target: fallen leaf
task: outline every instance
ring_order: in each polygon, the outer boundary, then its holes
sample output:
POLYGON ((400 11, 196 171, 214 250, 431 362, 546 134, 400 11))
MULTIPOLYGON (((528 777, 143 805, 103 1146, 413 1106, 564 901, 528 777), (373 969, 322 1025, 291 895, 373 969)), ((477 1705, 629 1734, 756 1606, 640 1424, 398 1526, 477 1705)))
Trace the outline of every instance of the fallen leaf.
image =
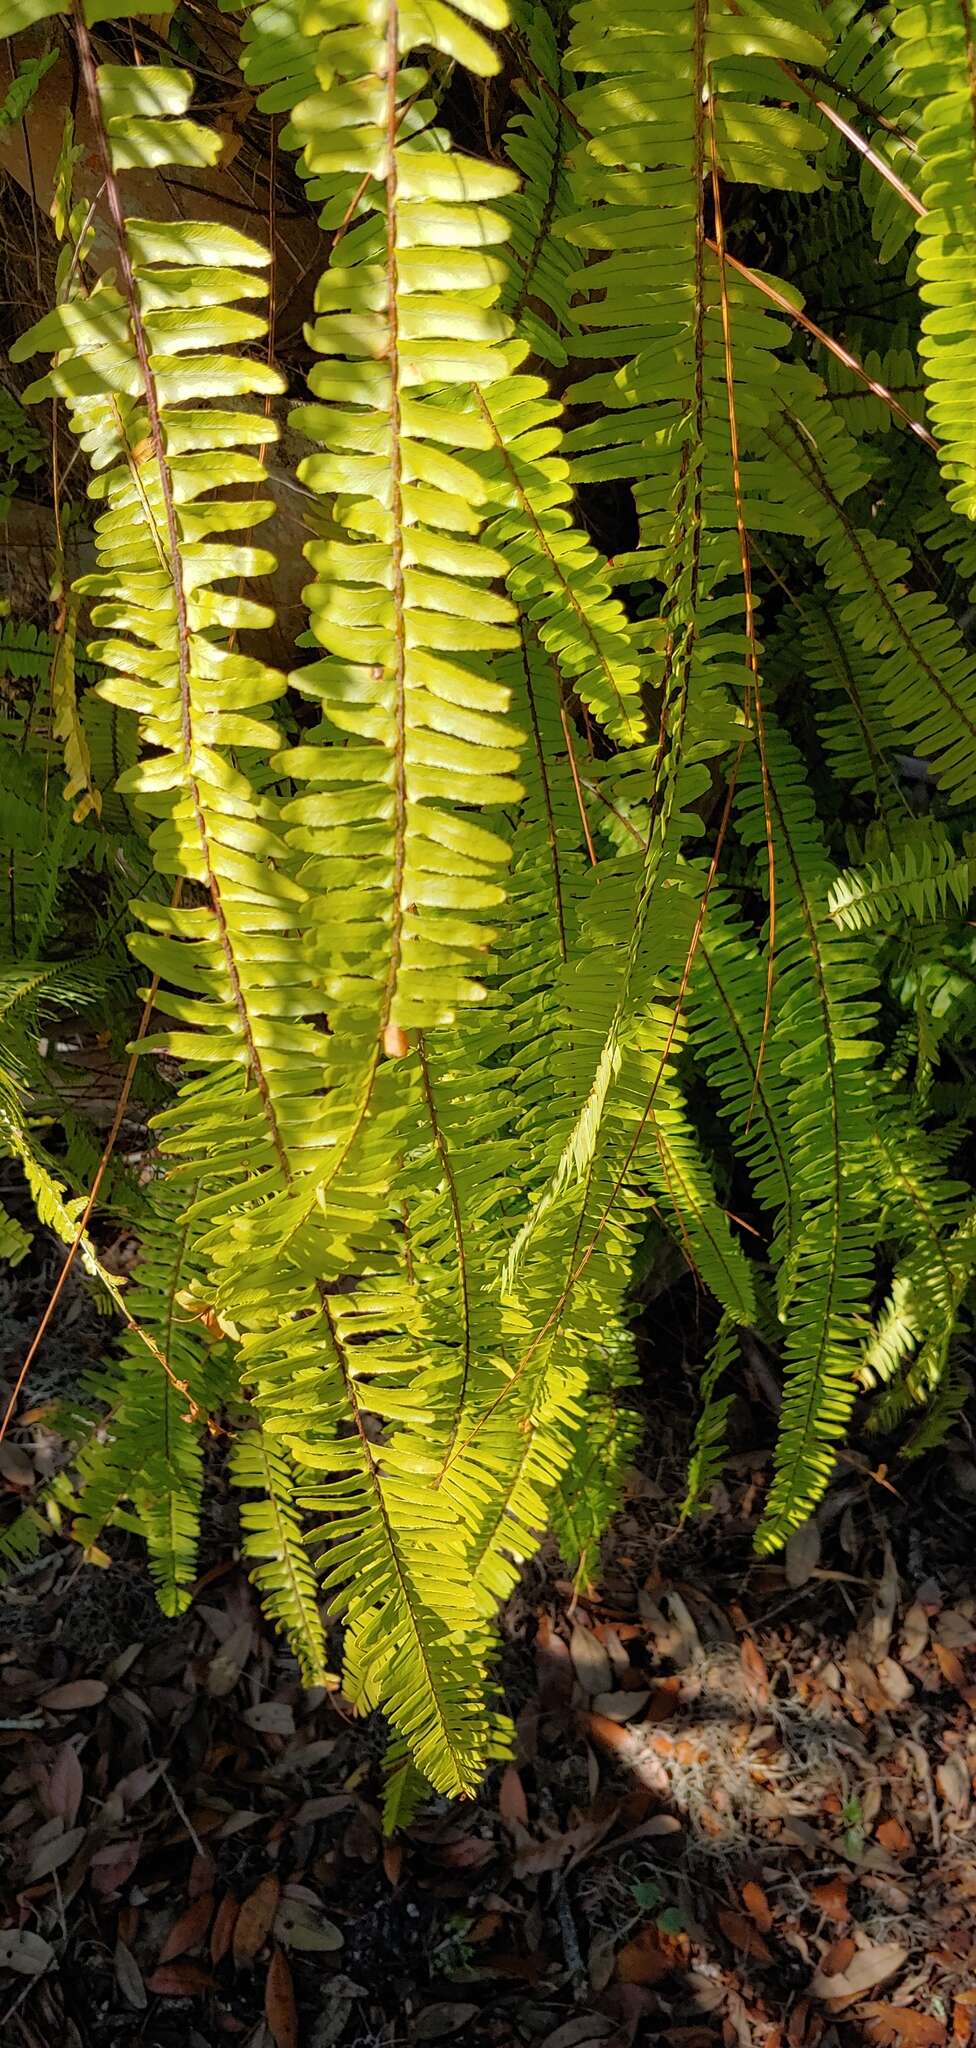
POLYGON ((672 1638, 668 1653, 678 1668, 683 1669, 694 1663, 701 1655, 702 1645, 695 1621, 686 1603, 679 1593, 671 1589, 665 1597, 672 1624, 672 1638))
POLYGON ((37 1474, 30 1458, 22 1448, 5 1440, 0 1445, 0 1476, 14 1489, 19 1491, 32 1489, 37 1482, 37 1474))
POLYGON ((787 1544, 784 1556, 784 1568, 788 1587, 798 1589, 807 1583, 820 1561, 821 1541, 819 1526, 815 1518, 810 1518, 794 1531, 787 1544))
POLYGON ((307 1902, 287 1897, 280 1902, 273 1924, 276 1938, 288 1947, 303 1951, 334 1952, 342 1948, 344 1939, 341 1929, 307 1902))
POLYGON ((264 1817, 261 1813, 250 1809, 237 1809, 221 1821, 216 1831, 217 1839, 227 1839, 261 1822, 264 1817))
POLYGON ((43 1794, 45 1808, 52 1815, 59 1815, 69 1830, 76 1820, 83 1794, 84 1785, 83 1774, 77 1753, 72 1743, 64 1742, 56 1749, 43 1794))
POLYGON ((134 1873, 138 1865, 142 1846, 141 1836, 126 1841, 110 1842, 94 1853, 91 1860, 90 1883, 92 1888, 100 1897, 110 1897, 122 1887, 134 1873))
POLYGON ((557 1711, 566 1705, 572 1693, 573 1677, 572 1663, 567 1645, 555 1629, 548 1614, 544 1612, 539 1616, 535 1648, 535 1658, 540 1711, 544 1713, 557 1711))
POLYGON ((445 2038, 457 2032, 471 2020, 478 2016, 479 2007, 470 2003, 451 2002, 429 2006, 419 2013, 413 2026, 413 2039, 418 2042, 445 2038))
POLYGON ((70 1712, 96 1706, 106 1698, 108 1687, 102 1680, 82 1679, 57 1686, 41 1696, 39 1705, 51 1711, 70 1712))
POLYGON ((845 1659, 844 1673, 848 1694, 862 1705, 872 1714, 879 1714, 885 1711, 889 1703, 880 1680, 874 1668, 862 1657, 852 1654, 845 1659))
POLYGON ((935 1783, 944 1801, 956 1812, 965 1814, 970 1804, 972 1789, 970 1769, 964 1758, 958 1751, 954 1751, 939 1765, 935 1773, 935 1783))
POLYGON ((148 2002, 146 1988, 137 1962, 128 1946, 119 1938, 116 1942, 113 1960, 114 1971, 117 1984, 127 2004, 135 2010, 141 2011, 146 2009, 148 2002))
POLYGON ((276 1876, 270 1874, 263 1878, 241 1905, 233 1931, 232 1951, 235 1967, 248 1967, 253 1963, 272 1930, 280 1899, 280 1882, 276 1876))
POLYGON ((584 1821, 560 1835, 555 1835, 540 1841, 527 1840, 520 1844, 513 1858, 513 1869, 518 1876, 542 1874, 559 1868, 565 1863, 569 1868, 582 1861, 586 1854, 609 1832, 617 1817, 617 1808, 615 1807, 598 1819, 584 1821))
POLYGON ((912 1695, 914 1690, 911 1680, 896 1660, 889 1656, 884 1656, 879 1662, 877 1668, 879 1682, 888 1701, 895 1706, 903 1705, 912 1695))
POLYGON ((240 1911, 240 1903, 234 1894, 228 1892, 218 1906, 211 1933, 210 1947, 211 1959, 216 1967, 230 1951, 235 1924, 240 1911))
POLYGON ((965 1993, 955 1999, 953 2007, 953 2038, 959 2048, 969 2048, 969 2044, 976 2033, 976 2014, 971 2006, 965 2002, 965 1993))
POLYGON ((616 1959, 613 1936, 605 1935, 599 1937, 590 1944, 586 1962, 591 1992, 598 1994, 606 1990, 613 1976, 616 1959))
POLYGON ((584 1693, 591 1697, 612 1689, 613 1669, 609 1654, 590 1629, 578 1622, 573 1625, 570 1640, 570 1654, 577 1679, 584 1693))
POLYGON ((824 1952, 820 1962, 820 1971, 824 1976, 839 1975, 847 1966, 857 1952, 857 1944, 850 1934, 834 1939, 824 1952))
POLYGON ((54 1961, 54 1950, 48 1942, 30 1930, 2 1929, 0 1933, 0 1969, 10 1970, 20 1975, 31 1977, 41 1975, 54 1961))
POLYGON ((765 1663, 757 1646, 751 1638, 745 1637, 741 1643, 740 1657, 741 1667, 748 1692, 757 1706, 764 1707, 769 1697, 769 1681, 765 1663))
POLYGON ((152 1993, 164 1996, 185 1998, 199 1996, 213 1987, 213 1978, 205 1968, 193 1961, 178 1961, 159 1966, 148 1979, 147 1988, 152 1993))
POLYGON ((900 1971, 907 1959, 908 1951, 896 1942, 871 1945, 858 1950, 843 1971, 829 1976, 819 1969, 809 1986, 813 1996, 826 2000, 849 1998, 872 1988, 900 1971))
POLYGON ((885 1539, 883 1572, 874 1589, 871 1615, 861 1631, 865 1654, 873 1664, 879 1663, 888 1653, 900 1591, 898 1572, 890 1544, 885 1539))
POLYGON ((280 1949, 274 1948, 266 1979, 264 2009, 267 2023, 277 2048, 298 2048, 297 2008, 291 1971, 286 1959, 280 1949))
POLYGON ((612 2023, 601 2015, 587 2014, 562 2023, 552 2034, 547 2034, 537 2048, 597 2048, 612 2030, 612 2023))
POLYGON ((213 1912, 214 1904, 213 1894, 204 1894, 196 1899, 178 1918, 167 1934, 159 1955, 159 1963, 163 1964, 201 1945, 208 1930, 213 1912))
POLYGON ((457 1841, 440 1844, 437 1851, 439 1861, 449 1867, 464 1869, 477 1869, 494 1858, 496 1850, 493 1840, 467 1833, 457 1841))
POLYGON ((594 1711, 619 1722, 629 1721, 642 1714, 651 1698, 650 1688, 646 1689, 614 1692, 596 1695, 592 1702, 594 1711))
POLYGON ((717 1917, 723 1932, 732 1945, 742 1953, 760 1962, 772 1962, 773 1958, 769 1949, 754 1923, 744 1915, 732 1910, 719 1908, 717 1917))
POLYGON ((903 1619, 900 1652, 902 1661, 911 1663, 919 1656, 925 1648, 929 1638, 929 1620, 924 1608, 916 1601, 906 1612, 903 1619))
POLYGON ((58 1835, 40 1844, 31 1857, 27 1872, 27 1882, 32 1883, 63 1867, 76 1852, 85 1838, 86 1828, 78 1827, 58 1835))
POLYGON ((524 1827, 528 1822, 528 1804, 520 1776, 514 1765, 508 1764, 503 1771, 500 1783, 498 1806, 501 1819, 510 1828, 514 1822, 524 1827))
POLYGON ((934 2016, 912 2008, 873 2003, 862 2008, 865 2019, 863 2031, 869 2041, 879 2044, 879 2048, 941 2048, 946 2039, 946 2028, 944 2022, 934 2016))
POLYGON ((299 1807, 294 1816, 294 1826, 300 1826, 326 1818, 331 1818, 334 1814, 354 1808, 355 1802, 354 1796, 346 1792, 307 1800, 299 1807))
POLYGON ((258 1704, 246 1710, 242 1717, 247 1726, 257 1732, 288 1737, 296 1733, 293 1708, 285 1701, 270 1700, 258 1704))
POLYGON ((216 1652, 207 1671, 206 1688, 211 1697, 220 1698, 228 1696, 238 1683, 251 1651, 253 1640, 253 1631, 250 1622, 243 1622, 234 1628, 216 1652))
POLYGON ((664 1947, 658 1929, 652 1923, 644 1928, 617 1953, 615 1965, 615 1974, 619 1982, 640 1985, 653 1985, 671 1974, 676 1966, 675 1959, 664 1947))
POLYGON ((384 1872, 390 1884, 395 1890, 400 1881, 404 1857, 404 1849, 402 1841, 386 1840, 383 1845, 382 1858, 384 1872))
POLYGON ((953 1649, 939 1641, 934 1641, 933 1650, 942 1675, 947 1683, 958 1689, 962 1688, 966 1682, 965 1668, 957 1652, 953 1649))
POLYGON ((876 1838, 884 1849, 893 1856, 900 1856, 910 1851, 914 1845, 911 1836, 901 1821, 894 1817, 889 1817, 879 1823, 875 1830, 876 1838))
POLYGON ((742 1888, 743 1903, 752 1920, 762 1933, 770 1932, 773 1922, 773 1916, 765 1893, 760 1885, 753 1881, 747 1881, 742 1888))
POLYGON ((155 1785, 165 1767, 165 1761, 155 1760, 151 1763, 138 1766, 119 1781, 110 1796, 117 1804, 115 1817, 119 1819, 141 1801, 155 1785))
POLYGON ((945 1609, 939 1615, 934 1625, 937 1638, 946 1646, 958 1650, 976 1647, 976 1624, 958 1609, 945 1609))

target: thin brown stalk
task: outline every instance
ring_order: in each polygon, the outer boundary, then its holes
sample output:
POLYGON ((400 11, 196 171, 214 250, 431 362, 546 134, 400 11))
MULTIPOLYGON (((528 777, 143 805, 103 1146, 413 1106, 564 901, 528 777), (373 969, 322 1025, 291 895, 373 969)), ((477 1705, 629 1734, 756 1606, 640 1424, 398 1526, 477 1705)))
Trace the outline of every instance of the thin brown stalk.
MULTIPOLYGON (((725 262, 762 295, 773 303, 862 381, 866 388, 887 405, 894 415, 927 446, 935 451, 937 443, 927 428, 901 405, 890 389, 871 376, 855 356, 830 336, 795 305, 791 299, 777 289, 769 280, 726 252, 725 262)), ((718 256, 717 242, 709 237, 708 246, 718 256)))

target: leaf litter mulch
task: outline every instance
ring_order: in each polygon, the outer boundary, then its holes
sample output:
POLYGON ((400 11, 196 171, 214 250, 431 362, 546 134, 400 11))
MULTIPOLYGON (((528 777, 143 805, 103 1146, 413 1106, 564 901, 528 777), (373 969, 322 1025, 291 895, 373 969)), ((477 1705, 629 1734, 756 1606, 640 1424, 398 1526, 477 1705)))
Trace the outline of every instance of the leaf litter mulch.
MULTIPOLYGON (((156 1613, 144 1561, 125 1538, 102 1570, 64 1544, 11 1579, 0 1604, 0 2033, 3 2048, 385 2048, 442 2040, 495 2048, 855 2048, 937 2048, 976 2041, 976 1608, 970 1564, 976 1517, 976 1472, 963 1419, 948 1455, 889 1473, 850 1453, 815 1525, 800 1533, 783 1560, 759 1563, 749 1548, 768 1465, 752 1398, 743 1448, 709 1517, 683 1531, 677 1525, 687 1419, 655 1408, 649 1450, 607 1541, 599 1585, 578 1593, 546 1552, 529 1567, 503 1618, 502 1684, 517 1727, 517 1760, 491 1774, 477 1803, 430 1803, 403 1836, 384 1842, 379 1823, 381 1728, 355 1719, 339 1693, 302 1694, 292 1661, 263 1625, 233 1554, 233 1534, 217 1474, 211 1556, 188 1614, 171 1624, 156 1613)), ((56 1454, 41 1403, 0 1453, 0 1484, 20 1501, 56 1454)))

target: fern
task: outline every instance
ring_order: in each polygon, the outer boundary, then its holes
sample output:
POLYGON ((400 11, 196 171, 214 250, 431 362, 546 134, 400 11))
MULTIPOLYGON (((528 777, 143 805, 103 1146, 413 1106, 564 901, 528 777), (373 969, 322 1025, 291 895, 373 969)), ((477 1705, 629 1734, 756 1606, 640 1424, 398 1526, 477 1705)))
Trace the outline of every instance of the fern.
MULTIPOLYGON (((130 218, 120 182, 127 170, 216 174, 222 141, 194 116, 192 68, 122 61, 126 7, 75 3, 70 22, 101 191, 99 231, 70 188, 77 147, 67 119, 51 216, 61 245, 52 307, 15 341, 0 428, 16 483, 41 489, 50 400, 77 441, 60 527, 70 559, 84 478, 95 553, 75 580, 58 557, 51 618, 2 621, 0 1132, 45 1224, 71 1243, 102 1144, 64 1091, 57 1034, 73 1014, 109 1033, 151 1002, 135 1080, 156 1148, 141 1192, 110 1173, 103 1193, 139 1226, 142 1256, 125 1290, 104 1268, 95 1216, 81 1234, 81 1262, 126 1326, 78 1420, 72 1528, 87 1549, 112 1525, 140 1531, 167 1612, 193 1597, 208 1442, 228 1434, 247 1569, 308 1684, 328 1683, 333 1629, 341 1624, 344 1693, 391 1723, 385 1815, 400 1825, 425 1790, 466 1794, 511 1740, 491 1683, 493 1615, 548 1526, 581 1583, 590 1577, 636 1441, 633 1271, 661 1250, 716 1307, 685 1509, 703 1506, 721 1477, 741 1336, 756 1326, 783 1369, 782 1423, 757 1543, 775 1548, 817 1505, 858 1397, 916 1453, 937 1438, 963 1397, 955 1346, 972 1285, 969 1131, 976 950, 970 925, 976 702, 972 448, 968 414, 972 138, 964 29, 946 0, 892 12, 842 0, 664 0, 623 9, 480 0, 260 0, 244 12, 240 68, 322 231, 307 392, 292 392, 309 614, 286 679, 260 653, 276 595, 267 462, 286 396, 267 322, 273 249, 208 217, 130 218), (464 78, 484 94, 485 141, 467 123, 464 78)), ((5 0, 2 34, 51 18, 49 0, 5 0)), ((31 1257, 17 1202, 0 1219, 0 1252, 31 1257)), ((5 1538, 25 1558, 42 1533, 38 1517, 5 1538)), ((28 121, 38 58, 14 84, 28 121)))

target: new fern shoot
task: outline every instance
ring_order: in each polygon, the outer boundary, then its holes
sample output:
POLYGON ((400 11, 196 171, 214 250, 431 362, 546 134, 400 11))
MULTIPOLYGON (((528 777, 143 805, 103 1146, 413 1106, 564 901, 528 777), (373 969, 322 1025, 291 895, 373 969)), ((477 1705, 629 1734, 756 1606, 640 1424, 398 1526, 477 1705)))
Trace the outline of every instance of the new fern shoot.
MULTIPOLYGON (((46 238, 52 302, 11 337, 0 415, 16 501, 49 508, 57 544, 49 615, 4 620, 0 1144, 49 1226, 72 1242, 127 1324, 88 1394, 65 1512, 89 1549, 112 1524, 140 1532, 167 1613, 192 1597, 208 1432, 228 1433, 248 1569, 310 1685, 327 1674, 326 1623, 342 1622, 344 1693, 389 1718, 388 1823, 401 1821, 426 1786, 463 1795, 510 1740, 491 1681, 494 1615, 547 1527, 574 1568, 591 1573, 638 1438, 632 1273, 663 1232, 716 1306, 685 1510, 704 1507, 721 1472, 740 1332, 754 1333, 783 1370, 779 1438, 756 1543, 772 1551, 817 1507, 857 1401, 910 1452, 934 1443, 960 1405, 976 1233, 965 1159, 973 1113, 976 677, 969 590, 976 580, 973 318, 976 311, 976 68, 963 10, 946 0, 895 8, 831 0, 269 0, 225 9, 255 125, 319 234, 320 270, 296 351, 276 291, 277 210, 228 219, 196 10, 141 16, 114 0, 0 0, 0 34, 23 38, 20 98, 60 65, 66 121, 46 238), (107 1276, 85 1197, 100 1147, 64 1121, 50 1018, 129 1014, 137 1103, 152 1129, 147 1167, 104 1188, 143 1246, 129 1286, 107 1276), (305 615, 286 669, 270 657, 279 571, 262 533, 284 491, 304 520, 305 615), (98 171, 93 199, 72 190, 80 157, 98 171)), ((29 1256, 30 1222, 0 1215, 0 1253, 29 1256)))

